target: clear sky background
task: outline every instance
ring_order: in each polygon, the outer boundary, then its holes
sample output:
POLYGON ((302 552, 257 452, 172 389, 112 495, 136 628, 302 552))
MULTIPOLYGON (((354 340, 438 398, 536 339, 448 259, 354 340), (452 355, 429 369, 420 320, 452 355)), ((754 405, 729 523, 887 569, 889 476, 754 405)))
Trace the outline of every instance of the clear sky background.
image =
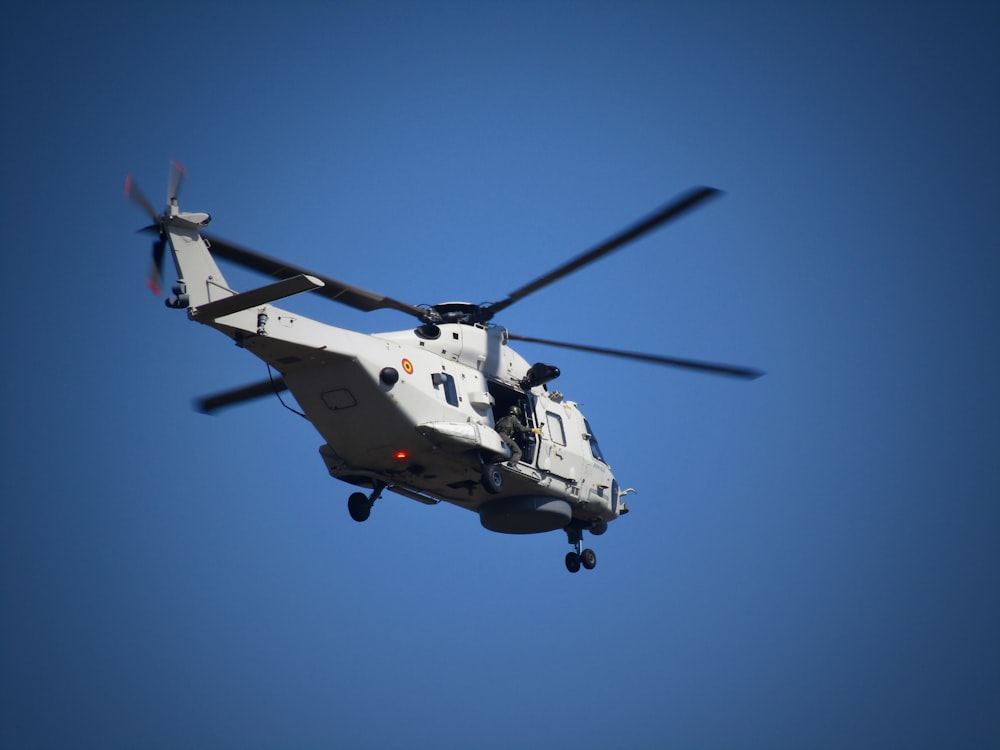
MULTIPOLYGON (((1000 367, 997 204, 1000 193, 1000 14, 995 3, 479 2, 10 4, 0 25, 3 392, 0 535, 0 745, 12 748, 980 748, 1000 746, 1000 367), (594 540, 598 569, 567 574, 563 533, 516 538, 486 532, 472 513, 386 495, 363 526, 347 517, 349 487, 327 477, 312 427, 270 399, 210 418, 191 411, 191 398, 265 377, 261 362, 157 301, 144 286, 149 238, 133 233, 147 221, 121 193, 128 171, 159 206, 174 157, 188 168, 181 208, 211 212, 216 234, 410 303, 496 300, 697 184, 727 193, 664 230, 508 309, 497 322, 520 334, 758 366, 768 374, 751 384, 523 344, 522 354, 560 366, 559 389, 582 404, 622 485, 636 488, 631 513, 594 540)), ((298 297, 288 306, 334 324, 367 331, 406 329, 412 320, 298 297)), ((248 289, 264 280, 232 270, 229 281, 248 289)))

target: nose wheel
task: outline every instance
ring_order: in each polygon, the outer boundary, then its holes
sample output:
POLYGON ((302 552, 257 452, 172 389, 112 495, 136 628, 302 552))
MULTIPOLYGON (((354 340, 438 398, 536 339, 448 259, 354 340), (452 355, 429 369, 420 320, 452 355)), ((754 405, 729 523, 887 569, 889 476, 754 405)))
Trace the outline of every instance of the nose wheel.
POLYGON ((572 573, 576 573, 580 570, 581 566, 589 571, 595 568, 597 561, 595 552, 588 548, 579 552, 573 551, 567 553, 565 560, 567 570, 572 573))
POLYGON ((574 546, 574 550, 566 554, 565 562, 568 572, 575 573, 580 570, 581 566, 589 571, 595 568, 597 563, 596 554, 592 549, 582 549, 582 530, 578 529, 567 529, 568 541, 574 546))

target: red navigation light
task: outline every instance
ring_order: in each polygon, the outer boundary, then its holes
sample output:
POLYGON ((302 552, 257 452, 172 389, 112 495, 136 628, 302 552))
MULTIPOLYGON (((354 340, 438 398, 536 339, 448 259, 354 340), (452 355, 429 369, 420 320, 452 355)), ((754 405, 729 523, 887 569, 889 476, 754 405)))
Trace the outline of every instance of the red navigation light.
POLYGON ((398 450, 393 454, 395 459, 401 461, 405 460, 409 457, 409 453, 404 450, 398 450))

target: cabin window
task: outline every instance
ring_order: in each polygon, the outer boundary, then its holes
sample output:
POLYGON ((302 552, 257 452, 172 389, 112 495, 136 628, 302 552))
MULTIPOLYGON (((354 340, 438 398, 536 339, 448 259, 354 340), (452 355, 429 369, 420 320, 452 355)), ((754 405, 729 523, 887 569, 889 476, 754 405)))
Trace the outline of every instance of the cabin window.
POLYGON ((584 421, 587 439, 588 439, 593 457, 603 463, 607 463, 603 456, 599 445, 587 420, 585 419, 584 421))
POLYGON ((554 443, 565 446, 566 442, 565 433, 561 416, 553 412, 546 412, 546 425, 548 429, 549 439, 554 443))
POLYGON ((439 389, 443 388, 443 390, 447 403, 457 407, 459 403, 456 385, 453 376, 448 373, 442 372, 432 373, 431 379, 435 389, 439 389))

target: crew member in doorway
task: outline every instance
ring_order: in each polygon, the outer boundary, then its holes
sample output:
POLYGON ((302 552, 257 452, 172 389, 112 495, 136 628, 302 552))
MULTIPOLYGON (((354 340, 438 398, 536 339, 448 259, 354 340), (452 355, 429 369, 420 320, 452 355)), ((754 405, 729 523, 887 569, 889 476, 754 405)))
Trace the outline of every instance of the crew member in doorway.
POLYGON ((497 421, 495 428, 501 438, 511 451, 509 465, 514 466, 521 460, 522 450, 517 440, 519 436, 533 433, 540 434, 540 428, 530 428, 521 422, 521 410, 519 406, 512 404, 507 414, 497 421))

